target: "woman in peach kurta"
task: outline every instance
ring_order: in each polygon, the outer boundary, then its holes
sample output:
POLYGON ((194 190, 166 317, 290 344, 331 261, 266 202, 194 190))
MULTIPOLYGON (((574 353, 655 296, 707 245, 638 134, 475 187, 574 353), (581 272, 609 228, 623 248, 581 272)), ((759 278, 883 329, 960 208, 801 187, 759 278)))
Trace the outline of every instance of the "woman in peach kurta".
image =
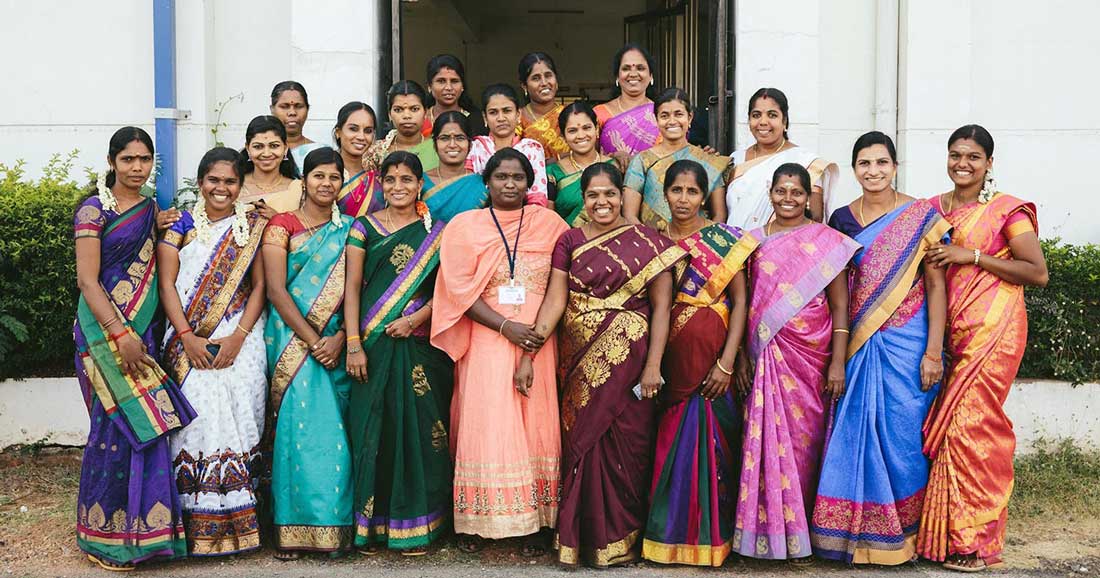
MULTIPOLYGON (((479 537, 493 539, 531 535, 556 525, 559 494, 560 439, 555 373, 556 349, 552 340, 546 343, 532 327, 546 290, 555 242, 569 228, 553 210, 523 203, 534 173, 527 158, 509 147, 495 153, 483 171, 492 204, 489 208, 461 213, 450 222, 442 235, 439 274, 436 280, 431 344, 447 352, 456 363, 450 439, 454 462, 454 526, 464 552, 480 549, 479 537), (534 381, 530 387, 517 387, 512 380, 521 355, 533 355, 534 381)), ((526 546, 525 554, 537 555, 542 547, 526 546)))

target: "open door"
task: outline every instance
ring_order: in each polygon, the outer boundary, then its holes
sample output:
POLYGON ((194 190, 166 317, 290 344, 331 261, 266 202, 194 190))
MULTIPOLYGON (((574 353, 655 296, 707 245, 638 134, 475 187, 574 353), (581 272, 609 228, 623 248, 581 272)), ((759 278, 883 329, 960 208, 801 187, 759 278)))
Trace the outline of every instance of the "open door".
POLYGON ((729 110, 732 103, 732 49, 730 0, 665 0, 663 6, 624 18, 625 40, 645 46, 659 62, 654 74, 657 87, 678 86, 687 91, 696 107, 695 119, 689 139, 695 144, 708 144, 726 153, 732 145, 732 124, 729 120, 729 110))

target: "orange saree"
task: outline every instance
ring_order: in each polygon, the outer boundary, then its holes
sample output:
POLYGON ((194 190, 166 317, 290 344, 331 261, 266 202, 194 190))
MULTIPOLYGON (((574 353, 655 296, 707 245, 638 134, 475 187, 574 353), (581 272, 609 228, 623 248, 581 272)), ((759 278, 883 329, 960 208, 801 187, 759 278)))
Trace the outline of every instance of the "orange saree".
MULTIPOLYGON (((943 389, 924 422, 924 452, 932 461, 916 551, 925 558, 942 561, 950 555, 977 554, 987 566, 999 563, 1004 544, 1008 502, 1013 488, 1013 460, 1015 437, 1003 406, 1019 367, 1026 344, 1027 324, 1023 286, 1010 283, 974 265, 950 266, 947 271, 948 305, 948 351, 952 361, 943 389)), ((999 258, 1012 258, 1008 241, 1018 235, 1037 232, 1035 206, 999 192, 986 204, 974 203, 956 208, 944 215, 954 228, 951 242, 999 258)), ((931 201, 941 213, 945 213, 938 197, 931 201)))

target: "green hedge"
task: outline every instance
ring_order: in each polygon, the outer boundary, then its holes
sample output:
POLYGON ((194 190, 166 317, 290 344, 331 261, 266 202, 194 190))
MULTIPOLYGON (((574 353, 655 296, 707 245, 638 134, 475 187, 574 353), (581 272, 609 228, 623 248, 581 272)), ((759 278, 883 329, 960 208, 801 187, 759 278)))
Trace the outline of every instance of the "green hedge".
MULTIPOLYGON (((77 295, 72 237, 72 220, 75 206, 86 190, 68 178, 73 156, 56 158, 44 169, 44 176, 35 183, 24 180, 21 162, 10 168, 0 163, 0 319, 7 314, 26 326, 30 338, 21 344, 12 339, 0 343, 15 344, 12 353, 0 348, 0 378, 14 376, 72 374, 73 349, 71 332, 77 295)), ((1026 295, 1030 325, 1028 347, 1019 376, 1080 382, 1100 382, 1100 245, 1067 245, 1056 239, 1042 242, 1051 274, 1048 287, 1028 289, 1026 295)))
POLYGON ((1100 382, 1100 245, 1072 245, 1061 243, 1059 239, 1042 241, 1050 275, 1049 284, 1044 288, 1028 288, 1025 293, 1029 322, 1028 345, 1019 375, 1023 377, 1058 379, 1075 383, 1100 382))
POLYGON ((22 161, 11 167, 0 164, 0 314, 10 315, 25 325, 29 333, 27 341, 15 346, 13 352, 0 352, 0 377, 13 376, 71 374, 74 348, 72 334, 77 295, 72 231, 75 206, 85 192, 68 178, 73 156, 67 158, 55 157, 45 170, 42 178, 32 183, 23 179, 22 161))

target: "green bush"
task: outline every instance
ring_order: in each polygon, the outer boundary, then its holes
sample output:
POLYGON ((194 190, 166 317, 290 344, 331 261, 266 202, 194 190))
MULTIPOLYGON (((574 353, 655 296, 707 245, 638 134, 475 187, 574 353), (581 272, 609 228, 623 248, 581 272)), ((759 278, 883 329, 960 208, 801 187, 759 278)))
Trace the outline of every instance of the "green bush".
POLYGON ((72 373, 73 348, 72 329, 77 297, 72 227, 75 205, 84 192, 68 176, 76 152, 65 158, 57 154, 44 170, 43 177, 34 183, 23 180, 23 162, 18 162, 12 167, 0 164, 0 313, 10 316, 28 329, 28 339, 21 343, 14 343, 11 351, 0 354, 0 377, 72 373))
POLYGON ((1058 379, 1075 383, 1100 382, 1100 245, 1072 245, 1061 243, 1059 239, 1042 241, 1050 277, 1046 288, 1028 288, 1025 293, 1029 322, 1028 345, 1019 375, 1023 377, 1058 379))

